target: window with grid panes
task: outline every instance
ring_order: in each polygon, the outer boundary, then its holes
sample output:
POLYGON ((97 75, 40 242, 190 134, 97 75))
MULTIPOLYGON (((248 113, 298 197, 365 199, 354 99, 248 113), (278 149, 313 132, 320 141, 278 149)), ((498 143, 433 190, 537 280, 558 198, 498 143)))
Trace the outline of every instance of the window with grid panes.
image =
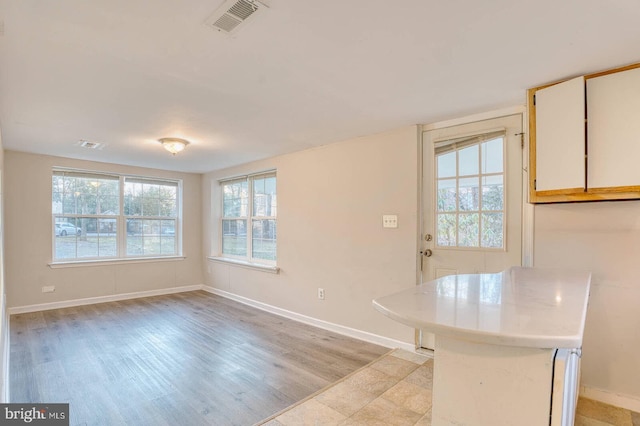
POLYGON ((276 172, 270 172, 240 177, 220 182, 222 193, 221 244, 221 256, 243 259, 252 262, 273 264, 276 260, 277 224, 276 172))
POLYGON ((440 247, 449 247, 491 249, 504 249, 505 211, 504 132, 499 131, 482 135, 438 142, 435 146, 436 162, 436 244, 440 247))
POLYGON ((126 242, 126 250, 127 256, 160 256, 177 254, 177 244, 176 233, 178 213, 178 182, 134 177, 124 177, 124 216, 127 235, 126 242))
POLYGON ((70 170, 54 170, 52 178, 53 247, 53 261, 89 260, 171 256, 180 255, 179 245, 180 181, 147 178, 70 170))

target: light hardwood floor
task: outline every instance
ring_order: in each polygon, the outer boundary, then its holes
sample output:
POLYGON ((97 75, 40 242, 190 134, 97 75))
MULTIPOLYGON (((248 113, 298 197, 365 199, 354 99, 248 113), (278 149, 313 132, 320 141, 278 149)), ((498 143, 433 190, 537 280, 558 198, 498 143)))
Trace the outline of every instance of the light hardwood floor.
POLYGON ((388 349, 289 320, 201 291, 16 315, 11 317, 10 396, 12 402, 70 402, 71 425, 117 425, 124 424, 147 425, 250 425, 281 410, 345 376, 386 353, 388 349))

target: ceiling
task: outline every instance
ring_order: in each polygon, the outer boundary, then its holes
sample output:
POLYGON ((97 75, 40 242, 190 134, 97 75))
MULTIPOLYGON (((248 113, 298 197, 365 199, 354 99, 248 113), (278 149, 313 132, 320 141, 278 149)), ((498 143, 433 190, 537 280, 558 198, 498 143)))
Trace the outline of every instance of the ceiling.
POLYGON ((223 35, 203 24, 224 0, 0 0, 0 127, 4 149, 188 172, 205 172, 411 124, 428 123, 523 104, 527 88, 579 74, 588 73, 640 61, 640 3, 636 0, 446 0, 347 0, 263 0, 269 9, 251 18, 234 36, 223 35), (181 137, 192 141, 185 151, 172 157, 156 140, 163 137, 181 137), (97 150, 79 147, 80 139, 105 144, 97 150))

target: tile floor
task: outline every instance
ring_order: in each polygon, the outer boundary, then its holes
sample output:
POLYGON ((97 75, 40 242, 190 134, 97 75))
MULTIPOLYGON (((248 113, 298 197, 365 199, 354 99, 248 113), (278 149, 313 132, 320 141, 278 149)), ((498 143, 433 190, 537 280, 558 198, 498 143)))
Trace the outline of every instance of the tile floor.
MULTIPOLYGON (((401 426, 408 425, 425 426, 431 424, 431 408, 433 359, 422 355, 400 350, 395 350, 348 376, 330 387, 267 419, 259 424, 266 426, 333 425, 401 426)), ((594 401, 580 398, 575 426, 640 426, 640 414, 594 401)))

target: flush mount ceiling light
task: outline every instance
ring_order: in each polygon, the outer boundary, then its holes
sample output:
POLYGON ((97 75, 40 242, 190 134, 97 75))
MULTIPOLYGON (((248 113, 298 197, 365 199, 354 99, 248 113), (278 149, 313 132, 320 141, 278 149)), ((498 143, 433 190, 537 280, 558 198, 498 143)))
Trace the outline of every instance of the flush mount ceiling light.
POLYGON ((103 143, 94 142, 82 139, 81 139, 74 143, 74 146, 82 147, 82 148, 98 150, 102 150, 107 144, 103 143))
POLYGON ((183 151, 189 143, 188 141, 183 139, 177 138, 160 138, 159 141, 167 151, 174 155, 179 152, 183 151))

